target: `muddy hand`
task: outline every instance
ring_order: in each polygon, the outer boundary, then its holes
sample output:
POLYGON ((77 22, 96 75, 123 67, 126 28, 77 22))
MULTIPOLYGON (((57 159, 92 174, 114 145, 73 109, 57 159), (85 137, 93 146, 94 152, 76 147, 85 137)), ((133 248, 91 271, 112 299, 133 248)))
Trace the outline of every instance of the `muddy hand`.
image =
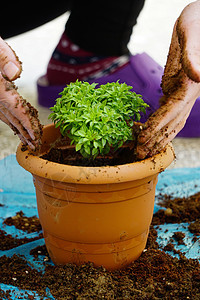
POLYGON ((154 155, 166 146, 178 133, 184 126, 192 108, 196 100, 200 95, 200 0, 192 3, 185 8, 176 22, 174 28, 171 43, 162 81, 162 87, 164 96, 161 100, 161 106, 146 122, 138 138, 138 144, 137 151, 140 159, 154 155))
POLYGON ((21 75, 20 74, 22 69, 21 64, 18 59, 13 50, 0 38, 0 120, 1 120, 11 127, 11 128, 20 138, 24 144, 28 144, 31 149, 35 149, 39 147, 42 131, 42 127, 38 119, 38 114, 35 108, 34 108, 19 95, 14 84, 11 82, 21 75))

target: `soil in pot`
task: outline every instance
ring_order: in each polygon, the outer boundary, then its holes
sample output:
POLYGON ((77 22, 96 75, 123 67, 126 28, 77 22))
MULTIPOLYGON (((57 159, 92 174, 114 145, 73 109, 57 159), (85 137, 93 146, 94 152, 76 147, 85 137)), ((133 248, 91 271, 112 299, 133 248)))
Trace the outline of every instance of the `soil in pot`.
POLYGON ((111 166, 127 164, 135 162, 139 160, 137 156, 136 150, 137 142, 137 138, 141 130, 142 123, 135 122, 133 126, 133 134, 134 138, 133 141, 128 141, 123 144, 123 146, 116 150, 111 147, 110 151, 107 155, 103 156, 98 156, 94 159, 88 159, 83 157, 80 153, 75 151, 75 147, 73 144, 71 147, 69 138, 66 136, 60 136, 52 145, 49 151, 40 157, 52 162, 55 162, 61 164, 77 166, 98 167, 107 166, 111 166))
POLYGON ((95 159, 91 159, 83 158, 80 153, 76 152, 74 147, 70 147, 65 149, 59 148, 53 148, 47 153, 40 157, 49 161, 67 165, 80 166, 95 167, 108 166, 121 165, 134 162, 137 161, 137 156, 132 148, 127 146, 119 149, 117 151, 109 153, 108 155, 101 157, 100 156, 95 159))

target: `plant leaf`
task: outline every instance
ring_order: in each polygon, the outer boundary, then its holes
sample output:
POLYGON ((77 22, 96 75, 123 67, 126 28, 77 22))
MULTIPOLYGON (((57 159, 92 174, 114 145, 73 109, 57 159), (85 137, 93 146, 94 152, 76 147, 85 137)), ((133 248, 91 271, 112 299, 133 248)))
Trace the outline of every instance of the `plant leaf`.
POLYGON ((132 127, 134 121, 139 121, 141 111, 143 114, 148 106, 143 100, 141 96, 132 91, 132 87, 118 81, 101 85, 98 89, 96 83, 90 84, 87 82, 82 82, 78 80, 67 85, 56 100, 56 104, 50 108, 51 112, 49 118, 55 123, 55 127, 59 127, 62 135, 66 135, 71 139, 71 143, 75 144, 76 148, 84 157, 93 158, 100 153, 101 155, 105 155, 110 151, 110 147, 120 147, 126 140, 133 140, 132 127))

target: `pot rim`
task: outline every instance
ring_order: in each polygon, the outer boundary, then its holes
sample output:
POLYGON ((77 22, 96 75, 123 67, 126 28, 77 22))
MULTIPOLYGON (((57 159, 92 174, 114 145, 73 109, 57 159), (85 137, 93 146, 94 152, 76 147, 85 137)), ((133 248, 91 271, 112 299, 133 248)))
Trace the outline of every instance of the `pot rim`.
MULTIPOLYGON (((175 157, 174 149, 171 143, 170 143, 159 153, 152 157, 137 162, 121 165, 112 166, 94 167, 76 166, 66 165, 48 161, 36 155, 33 155, 29 149, 22 151, 21 149, 23 144, 21 143, 17 147, 16 157, 18 162, 24 169, 37 176, 52 180, 66 182, 66 183, 89 184, 106 184, 119 183, 142 179, 159 173, 161 172, 171 164, 175 157)), ((44 126, 43 130, 48 129, 54 124, 44 126)))

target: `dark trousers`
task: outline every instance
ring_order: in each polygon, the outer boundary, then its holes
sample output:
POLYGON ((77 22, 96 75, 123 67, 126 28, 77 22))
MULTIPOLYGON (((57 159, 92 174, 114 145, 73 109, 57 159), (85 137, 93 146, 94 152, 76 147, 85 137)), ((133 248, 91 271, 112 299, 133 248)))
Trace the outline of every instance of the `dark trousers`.
POLYGON ((45 8, 45 2, 41 1, 37 3, 37 1, 31 2, 28 1, 24 2, 15 1, 14 3, 4 4, 1 10, 0 32, 1 37, 5 39, 25 32, 44 24, 47 22, 52 20, 69 10, 72 11, 66 25, 66 32, 70 39, 84 49, 98 54, 107 55, 122 55, 128 53, 127 45, 131 36, 133 27, 136 23, 137 18, 144 4, 145 0, 96 0, 68 0, 66 1, 57 1, 57 3, 49 1, 45 8))

